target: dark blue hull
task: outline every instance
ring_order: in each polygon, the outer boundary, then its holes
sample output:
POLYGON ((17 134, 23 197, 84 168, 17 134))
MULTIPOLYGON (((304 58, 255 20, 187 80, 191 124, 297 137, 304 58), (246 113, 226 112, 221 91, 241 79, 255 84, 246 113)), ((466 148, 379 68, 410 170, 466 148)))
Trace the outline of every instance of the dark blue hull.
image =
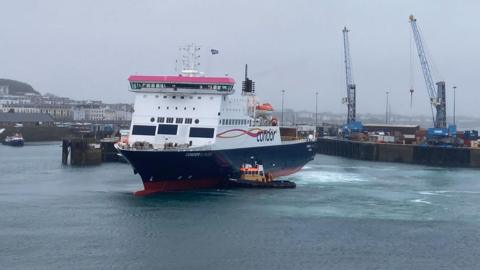
POLYGON ((247 148, 223 150, 195 151, 161 151, 119 150, 122 154, 131 164, 135 172, 141 176, 145 189, 142 193, 212 187, 220 184, 230 178, 238 177, 240 168, 243 163, 251 163, 255 161, 263 164, 266 172, 270 172, 275 177, 289 175, 299 170, 315 157, 314 142, 299 142, 288 144, 247 148))
POLYGON ((16 141, 2 142, 2 144, 10 146, 14 146, 19 147, 24 146, 24 141, 22 140, 14 140, 16 141))

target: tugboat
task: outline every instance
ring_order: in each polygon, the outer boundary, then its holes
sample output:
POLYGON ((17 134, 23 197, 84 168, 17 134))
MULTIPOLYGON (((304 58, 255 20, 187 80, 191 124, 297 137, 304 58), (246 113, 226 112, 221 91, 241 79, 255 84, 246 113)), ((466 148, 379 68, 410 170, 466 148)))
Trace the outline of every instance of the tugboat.
POLYGON ((230 179, 230 183, 234 186, 240 187, 263 188, 294 188, 297 186, 294 182, 283 180, 273 180, 272 174, 264 172, 263 165, 255 163, 253 166, 247 163, 242 165, 240 169, 240 175, 239 179, 230 179))
POLYGON ((12 146, 22 146, 24 145, 24 141, 23 137, 20 133, 16 133, 12 136, 7 136, 3 142, 2 143, 2 144, 12 146))

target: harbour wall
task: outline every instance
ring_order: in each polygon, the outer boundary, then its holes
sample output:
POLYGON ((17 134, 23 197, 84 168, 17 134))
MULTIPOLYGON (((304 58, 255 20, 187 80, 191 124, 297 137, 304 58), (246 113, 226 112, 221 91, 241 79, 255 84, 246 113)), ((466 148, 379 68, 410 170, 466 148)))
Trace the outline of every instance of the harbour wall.
POLYGON ((20 132, 24 138, 25 142, 30 142, 53 141, 60 141, 64 138, 69 136, 72 134, 70 129, 65 127, 45 126, 31 126, 27 127, 22 127, 18 128, 14 127, 4 127, 5 131, 0 135, 0 140, 4 140, 6 136, 12 135, 15 133, 20 132))
POLYGON ((317 152, 321 154, 330 155, 362 160, 388 162, 396 162, 418 164, 434 166, 461 167, 480 167, 480 149, 459 147, 442 147, 418 145, 388 144, 384 144, 368 142, 351 141, 339 139, 327 138, 319 138, 317 141, 317 152))

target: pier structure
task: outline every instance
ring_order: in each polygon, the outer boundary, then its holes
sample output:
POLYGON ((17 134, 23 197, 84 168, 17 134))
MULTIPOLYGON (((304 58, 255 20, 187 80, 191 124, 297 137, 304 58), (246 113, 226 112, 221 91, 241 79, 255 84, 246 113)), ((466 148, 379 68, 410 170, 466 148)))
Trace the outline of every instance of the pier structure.
POLYGON ((361 160, 387 162, 396 162, 434 166, 455 167, 467 167, 480 168, 480 149, 476 148, 460 147, 447 147, 412 144, 399 144, 379 143, 360 141, 355 141, 333 138, 317 138, 317 153, 322 154, 349 158, 361 160))

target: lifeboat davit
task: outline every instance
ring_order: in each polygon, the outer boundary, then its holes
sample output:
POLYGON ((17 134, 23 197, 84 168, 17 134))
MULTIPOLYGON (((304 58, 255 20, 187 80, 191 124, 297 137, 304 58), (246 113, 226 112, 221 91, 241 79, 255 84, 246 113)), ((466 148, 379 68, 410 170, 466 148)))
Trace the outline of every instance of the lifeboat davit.
POLYGON ((258 116, 264 116, 271 115, 273 111, 273 109, 272 105, 268 103, 263 103, 265 104, 260 104, 256 106, 256 111, 258 116))

